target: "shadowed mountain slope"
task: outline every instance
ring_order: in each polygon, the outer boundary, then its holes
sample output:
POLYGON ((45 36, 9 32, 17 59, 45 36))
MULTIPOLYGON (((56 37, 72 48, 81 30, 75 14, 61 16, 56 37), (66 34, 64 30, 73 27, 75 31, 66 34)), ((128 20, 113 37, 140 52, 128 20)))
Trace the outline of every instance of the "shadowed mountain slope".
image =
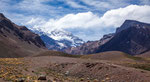
POLYGON ((105 44, 99 47, 99 50, 98 48, 97 52, 112 51, 120 51, 133 55, 137 55, 143 53, 144 53, 150 50, 150 24, 148 24, 136 21, 128 20, 126 20, 123 25, 119 28, 118 28, 114 37, 109 41, 105 44))

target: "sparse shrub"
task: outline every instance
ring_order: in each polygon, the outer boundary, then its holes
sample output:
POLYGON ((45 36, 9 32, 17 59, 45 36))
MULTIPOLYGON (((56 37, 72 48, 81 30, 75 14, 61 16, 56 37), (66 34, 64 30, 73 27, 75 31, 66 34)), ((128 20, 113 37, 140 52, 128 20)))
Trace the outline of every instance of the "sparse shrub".
POLYGON ((84 78, 81 78, 80 81, 84 81, 84 78))
POLYGON ((99 82, 99 80, 98 79, 94 79, 94 81, 92 82, 99 82))

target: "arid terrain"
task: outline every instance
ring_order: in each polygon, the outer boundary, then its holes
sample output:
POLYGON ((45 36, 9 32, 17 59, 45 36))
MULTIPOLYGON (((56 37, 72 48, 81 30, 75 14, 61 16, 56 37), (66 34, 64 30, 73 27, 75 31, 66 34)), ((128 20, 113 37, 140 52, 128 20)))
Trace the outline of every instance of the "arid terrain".
POLYGON ((47 55, 43 56, 37 55, 39 56, 20 58, 1 58, 0 61, 0 74, 1 82, 6 81, 29 82, 149 82, 150 80, 150 66, 149 62, 150 62, 149 58, 144 58, 138 57, 128 56, 121 52, 113 51, 115 52, 108 52, 83 56, 69 56, 66 54, 53 56, 54 53, 49 53, 52 52, 48 50, 47 55), (111 59, 109 59, 111 55, 112 56, 111 59), (109 54, 109 53, 113 53, 114 54, 109 54))

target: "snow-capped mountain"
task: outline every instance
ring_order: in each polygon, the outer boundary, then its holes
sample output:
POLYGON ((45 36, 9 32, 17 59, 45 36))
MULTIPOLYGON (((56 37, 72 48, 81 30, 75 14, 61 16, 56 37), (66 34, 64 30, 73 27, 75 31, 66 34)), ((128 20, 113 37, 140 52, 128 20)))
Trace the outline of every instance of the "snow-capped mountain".
POLYGON ((62 30, 54 30, 54 32, 53 30, 49 36, 50 37, 57 41, 59 41, 58 45, 59 43, 62 47, 63 45, 64 43, 65 45, 64 46, 75 46, 73 47, 78 46, 84 43, 84 41, 76 36, 75 37, 72 33, 62 30), (62 42, 63 44, 61 44, 62 42))
POLYGON ((64 30, 60 30, 56 29, 48 33, 36 31, 34 32, 38 33, 41 37, 41 38, 44 42, 46 44, 47 48, 51 50, 55 50, 62 51, 67 48, 79 46, 84 43, 84 41, 76 36, 75 36, 71 33, 64 30))

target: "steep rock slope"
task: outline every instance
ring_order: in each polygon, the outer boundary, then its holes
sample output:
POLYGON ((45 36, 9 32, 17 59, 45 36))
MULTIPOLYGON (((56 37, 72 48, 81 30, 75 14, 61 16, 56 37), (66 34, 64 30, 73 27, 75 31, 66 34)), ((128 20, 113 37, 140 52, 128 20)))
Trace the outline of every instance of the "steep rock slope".
POLYGON ((24 26, 19 26, 15 24, 8 19, 1 13, 0 14, 0 57, 22 57, 30 55, 35 54, 45 49, 45 45, 44 43, 38 35, 33 33, 24 26))

